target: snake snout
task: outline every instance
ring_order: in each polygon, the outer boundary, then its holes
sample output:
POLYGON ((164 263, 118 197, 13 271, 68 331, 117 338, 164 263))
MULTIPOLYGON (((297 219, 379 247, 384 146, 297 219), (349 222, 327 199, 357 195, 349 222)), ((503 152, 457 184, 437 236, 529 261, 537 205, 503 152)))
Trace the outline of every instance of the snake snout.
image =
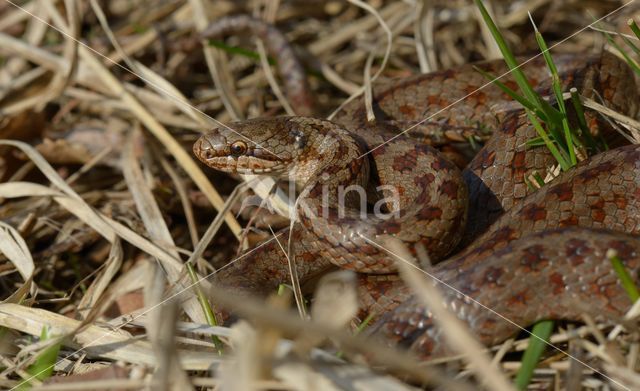
POLYGON ((193 145, 193 152, 199 160, 211 167, 219 169, 223 169, 223 167, 219 167, 221 158, 226 158, 229 152, 226 137, 216 134, 207 134, 200 137, 193 145))

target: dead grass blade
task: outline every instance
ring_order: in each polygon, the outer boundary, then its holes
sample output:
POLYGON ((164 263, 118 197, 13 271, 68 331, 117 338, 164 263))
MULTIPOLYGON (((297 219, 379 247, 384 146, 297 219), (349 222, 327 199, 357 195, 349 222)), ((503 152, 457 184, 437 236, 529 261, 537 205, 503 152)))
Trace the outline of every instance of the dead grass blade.
POLYGON ((11 226, 5 223, 0 221, 0 253, 4 254, 7 258, 14 266, 25 282, 15 291, 10 296, 3 301, 6 303, 19 303, 28 294, 32 287, 32 280, 35 267, 30 251, 27 244, 18 231, 11 226))
POLYGON ((258 52, 260 57, 260 62, 266 78, 274 94, 277 98, 279 102, 285 110, 287 114, 295 117, 296 113, 287 99, 279 86, 273 73, 270 65, 268 59, 267 53, 263 42, 258 38, 256 42, 258 52))
MULTIPOLYGON (((180 145, 175 139, 149 112, 142 104, 125 89, 123 84, 99 62, 91 51, 84 46, 79 46, 80 57, 95 74, 115 96, 119 96, 122 100, 146 127, 168 150, 206 196, 216 209, 222 208, 223 200, 192 158, 180 145)), ((239 224, 232 214, 226 214, 225 220, 238 239, 241 229, 239 224)), ((55 9, 51 9, 50 14, 55 23, 60 27, 63 23, 59 14, 55 9)))
POLYGON ((101 270, 99 275, 95 278, 78 304, 78 313, 85 319, 94 317, 90 313, 96 309, 96 305, 103 296, 113 279, 120 269, 122 264, 123 256, 122 246, 120 240, 116 239, 111 245, 110 253, 101 270))
POLYGON ((212 298, 224 308, 230 308, 239 315, 254 320, 263 326, 274 327, 289 335, 297 335, 306 334, 314 338, 329 338, 335 341, 345 350, 364 354, 376 365, 386 367, 390 372, 400 374, 423 384, 441 385, 447 389, 468 390, 474 389, 465 383, 454 380, 448 377, 435 368, 421 366, 409 353, 397 351, 386 347, 370 339, 360 336, 355 336, 342 332, 328 329, 324 326, 313 322, 303 321, 298 316, 286 311, 276 311, 265 308, 264 304, 253 299, 245 298, 239 300, 232 294, 212 285, 210 291, 212 298))
POLYGON ((619 113, 589 98, 583 98, 583 105, 596 111, 607 117, 612 119, 624 127, 629 133, 622 132, 620 133, 632 143, 640 144, 640 122, 634 119, 619 113))
POLYGON ((381 391, 416 391, 420 388, 412 387, 390 376, 377 373, 365 366, 350 364, 326 362, 313 362, 309 363, 290 360, 279 364, 274 370, 274 376, 298 389, 309 390, 338 391, 347 389, 354 390, 381 391), (301 388, 301 385, 311 385, 306 388, 301 388))
MULTIPOLYGON (((353 320, 357 313, 359 307, 356 286, 356 277, 354 272, 344 270, 327 274, 321 278, 316 289, 314 296, 313 306, 311 308, 311 319, 316 322, 330 329, 337 330, 344 330, 349 323, 353 320)), ((319 345, 323 340, 304 335, 296 340, 296 351, 307 353, 314 347, 319 345)))
POLYGON ((176 343, 176 322, 178 318, 178 304, 174 299, 163 303, 163 287, 164 273, 158 265, 154 265, 154 273, 150 273, 145 289, 145 302, 148 306, 153 307, 164 304, 148 315, 155 321, 147 323, 147 328, 149 337, 157 356, 158 363, 154 377, 158 385, 157 390, 161 391, 176 390, 194 390, 178 360, 179 355, 176 343))
MULTIPOLYGON (((152 366, 156 364, 155 353, 148 342, 136 339, 129 334, 121 330, 114 330, 92 325, 88 325, 81 331, 74 335, 72 339, 68 338, 62 342, 67 346, 85 351, 92 357, 97 357, 137 364, 142 364, 152 366)), ((51 327, 53 335, 68 335, 79 328, 80 322, 59 314, 44 310, 3 302, 0 306, 0 326, 21 331, 34 336, 39 336, 43 327, 51 327)), ((182 366, 189 370, 207 370, 212 363, 220 361, 217 354, 193 351, 180 351, 179 358, 182 366)))
MULTIPOLYGON (((375 120, 372 104, 372 85, 384 71, 390 55, 393 39, 393 35, 381 13, 371 6, 359 0, 347 0, 351 3, 363 9, 369 13, 374 17, 376 22, 380 25, 385 33, 387 43, 384 54, 383 60, 377 72, 369 78, 370 65, 364 69, 366 73, 365 80, 365 84, 353 94, 350 96, 335 110, 327 117, 330 119, 348 103, 352 101, 363 93, 365 93, 365 106, 367 114, 367 119, 371 121, 375 120)), ((374 51, 369 56, 374 56, 374 51)), ((373 57, 372 58, 367 61, 372 61, 373 57)))
MULTIPOLYGON (((233 79, 228 72, 224 72, 224 68, 219 65, 220 60, 224 57, 224 52, 209 46, 205 39, 201 43, 205 57, 206 62, 213 80, 220 93, 220 96, 225 107, 233 120, 236 121, 243 118, 242 111, 238 100, 234 93, 232 93, 233 89, 229 83, 233 79)), ((193 20, 198 31, 201 32, 205 30, 209 23, 206 16, 207 14, 205 4, 200 0, 188 0, 193 12, 193 20)))
POLYGON ((116 234, 125 240, 153 256, 161 259, 165 267, 175 268, 179 271, 182 267, 182 263, 148 240, 144 238, 129 228, 97 212, 82 199, 58 174, 51 166, 34 148, 23 142, 8 140, 0 140, 0 145, 8 145, 16 147, 27 155, 53 185, 60 189, 61 193, 36 183, 28 183, 20 182, 16 186, 16 182, 0 184, 0 197, 11 198, 30 196, 53 196, 55 201, 99 233, 103 237, 110 242, 114 242, 116 234), (25 193, 26 189, 32 193, 25 193))
MULTIPOLYGON (((217 210, 221 209, 224 203, 222 199, 194 161, 163 126, 131 95, 127 92, 117 79, 102 66, 88 50, 81 48, 80 52, 81 56, 112 89, 115 94, 122 97, 126 104, 130 106, 132 111, 137 115, 139 119, 158 139, 176 159, 180 165, 181 164, 185 171, 194 181, 212 203, 217 210)), ((232 214, 226 214, 225 220, 233 232, 239 237, 240 233, 240 226, 235 218, 232 214)))

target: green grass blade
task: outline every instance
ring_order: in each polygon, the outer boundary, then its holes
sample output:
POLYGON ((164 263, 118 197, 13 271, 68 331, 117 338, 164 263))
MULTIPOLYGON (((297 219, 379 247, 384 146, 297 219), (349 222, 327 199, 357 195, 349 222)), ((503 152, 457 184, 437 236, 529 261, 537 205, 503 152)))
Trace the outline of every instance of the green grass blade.
POLYGON ((278 286, 277 295, 280 296, 284 295, 287 289, 293 291, 293 288, 290 286, 286 284, 279 284, 278 286))
MULTIPOLYGON (((243 56, 249 58, 253 60, 260 61, 260 57, 258 53, 239 47, 231 46, 221 41, 210 39, 208 41, 209 46, 212 46, 222 50, 230 54, 238 55, 243 56)), ((268 61, 270 65, 275 65, 276 63, 275 59, 268 57, 268 61)))
MULTIPOLYGON (((554 140, 560 147, 568 152, 572 166, 578 163, 575 154, 574 144, 572 134, 569 123, 560 82, 559 77, 557 73, 552 73, 552 87, 558 106, 561 117, 558 122, 546 122, 549 132, 554 140), (560 133, 559 129, 563 129, 563 134, 560 133)), ((552 63, 552 60, 548 60, 552 63)))
POLYGON ((623 57, 627 63, 632 69, 636 74, 640 75, 640 65, 628 55, 628 53, 619 46, 611 36, 611 35, 605 32, 605 36, 611 46, 613 46, 623 57))
POLYGON ((637 38, 640 40, 640 29, 636 23, 634 19, 629 19, 627 22, 628 25, 636 37, 637 38))
POLYGON ((532 176, 536 182, 539 187, 541 187, 545 185, 545 183, 543 179, 538 172, 534 172, 532 175, 532 176))
MULTIPOLYGON (((567 114, 566 113, 566 108, 564 103, 563 96, 559 82, 559 78, 558 81, 554 81, 554 89, 556 93, 559 97, 558 104, 563 115, 561 123, 564 135, 564 140, 556 134, 555 136, 558 141, 563 140, 565 144, 564 147, 568 151, 569 155, 569 159, 572 167, 577 164, 577 159, 575 151, 576 149, 575 147, 576 143, 573 137, 573 132, 570 126, 567 114)), ((555 126, 550 126, 550 128, 555 130, 555 126)), ((556 79, 557 75, 553 78, 556 79)))
POLYGON ((636 55, 640 56, 640 48, 634 44, 631 40, 626 37, 622 35, 620 37, 622 38, 625 43, 636 55))
POLYGON ((542 354, 547 346, 545 342, 548 342, 554 327, 554 322, 549 320, 544 320, 535 324, 532 330, 532 335, 529 339, 529 343, 521 362, 521 366, 516 376, 515 383, 517 389, 521 390, 525 390, 530 382, 536 367, 542 354))
POLYGON ((533 147, 537 147, 546 146, 546 144, 542 137, 535 137, 525 142, 526 147, 530 148, 533 147))
POLYGON ((534 192, 539 188, 533 184, 529 179, 525 178, 524 177, 524 181, 527 186, 528 190, 534 192))
POLYGON ((506 94, 518 102, 524 107, 535 112, 537 114, 544 115, 544 113, 540 112, 533 102, 528 101, 527 99, 510 88, 496 77, 490 73, 489 73, 478 67, 474 66, 474 69, 480 73, 486 78, 493 83, 498 87, 506 94))
POLYGON ((557 68, 551 56, 547 45, 542 35, 539 31, 533 19, 529 13, 530 21, 534 28, 534 34, 535 38, 547 65, 552 75, 558 75, 557 68))
POLYGON ((604 148, 596 141, 587 125, 584 109, 581 99, 576 88, 571 88, 570 91, 572 104, 574 108, 577 117, 579 129, 582 131, 580 135, 584 141, 590 153, 596 153, 604 150, 604 148))
MULTIPOLYGON (((187 270, 194 287, 197 297, 204 314, 207 321, 208 325, 213 326, 217 326, 218 322, 215 316, 215 314, 208 300, 202 291, 198 282, 198 277, 194 269, 192 264, 186 263, 187 270)), ((221 340, 216 336, 212 334, 211 339, 219 355, 223 355, 223 344, 221 340)))
MULTIPOLYGON (((478 67, 473 68, 480 73, 486 78, 493 83, 505 93, 522 105, 526 109, 531 110, 536 116, 544 121, 554 122, 555 121, 559 121, 561 117, 561 113, 551 106, 549 105, 549 110, 543 111, 533 102, 528 101, 527 99, 510 88, 493 75, 478 67)), ((547 105, 549 103, 543 100, 547 105)))
POLYGON ((480 150, 481 148, 481 147, 476 141, 474 137, 475 136, 468 136, 467 138, 467 142, 468 142, 471 148, 471 150, 476 152, 480 150))
POLYGON ((560 123, 561 127, 556 123, 547 123, 550 132, 555 140, 567 150, 569 154, 569 158, 572 166, 577 165, 577 158, 575 152, 573 137, 573 133, 570 127, 560 81, 560 79, 557 68, 550 53, 546 42, 534 22, 530 14, 529 15, 530 19, 535 31, 535 38, 540 48, 548 68, 549 68, 552 78, 552 86, 559 110, 562 115, 560 123), (562 128, 564 135, 564 139, 559 133, 558 128, 562 128), (561 144, 564 140, 564 145, 561 144))
POLYGON ((538 134, 544 141, 546 146, 564 171, 568 170, 571 166, 567 160, 562 150, 558 149, 554 143, 544 129, 536 117, 533 113, 527 110, 527 114, 531 122, 538 133, 538 134))
POLYGON ((377 314, 374 312, 370 312, 367 316, 357 327, 355 331, 354 330, 354 335, 357 335, 364 331, 369 324, 377 314))
POLYGON ((632 301, 633 302, 637 301, 640 297, 640 293, 637 286, 635 285, 634 280, 629 274, 624 265, 622 261, 617 254, 616 250, 610 249, 606 254, 612 264, 613 267, 620 280, 623 287, 632 301))
MULTIPOLYGON (((26 369, 26 373, 41 381, 48 379, 53 373, 54 369, 61 346, 61 342, 58 342, 48 346, 39 353, 34 363, 26 369)), ((53 338, 48 327, 43 327, 41 331, 40 340, 45 341, 53 338)), ((16 389, 21 391, 30 389, 32 385, 27 381, 24 382, 16 389)))
MULTIPOLYGON (((367 316, 357 327, 353 334, 355 336, 359 334, 366 329, 366 328, 373 319, 377 314, 374 312, 370 312, 367 316)), ((340 351, 336 352, 336 357, 340 358, 344 355, 344 351, 340 351)))
MULTIPOLYGON (((256 61, 256 62, 260 62, 260 55, 256 52, 239 47, 233 46, 228 45, 224 42, 212 39, 208 39, 208 45, 222 50, 230 54, 238 55, 243 56, 256 61)), ((305 71, 308 75, 316 77, 322 80, 326 80, 322 72, 312 69, 305 69, 305 71)), ((277 65, 277 59, 276 59, 268 55, 267 60, 270 65, 277 65)))
MULTIPOLYGON (((526 107, 534 111, 542 121, 552 123, 560 123, 562 116, 559 112, 538 94, 529 83, 524 73, 520 68, 514 56, 500 32, 488 13, 481 0, 474 0, 485 22, 498 46, 511 73, 526 101, 530 102, 526 107), (533 110, 531 106, 537 107, 533 110)), ((517 100, 522 103, 522 99, 517 100)))
POLYGON ((524 178, 525 183, 527 186, 531 191, 535 191, 541 188, 545 185, 545 183, 543 179, 537 171, 535 171, 528 177, 524 178))
MULTIPOLYGON (((583 109, 577 109, 581 132, 574 128, 570 123, 559 74, 548 47, 543 37, 532 20, 535 31, 535 37, 551 75, 551 85, 558 109, 554 107, 536 91, 529 83, 503 37, 484 6, 482 0, 473 0, 478 8, 482 17, 503 55, 506 63, 519 88, 518 92, 514 91, 481 69, 475 68, 493 82, 506 94, 518 102, 526 109, 529 119, 541 139, 530 141, 527 145, 539 145, 541 140, 556 160, 564 172, 578 163, 578 150, 582 153, 589 152, 583 145, 588 144, 592 151, 596 150, 595 143, 587 126, 583 109), (584 141, 581 137, 581 133, 586 137, 584 141)), ((581 102, 573 100, 573 105, 581 108, 581 102)))
POLYGON ((499 30, 493 21, 481 0, 474 0, 474 1, 480 12, 485 23, 489 29, 501 52, 516 82, 529 102, 536 102, 537 106, 542 107, 539 96, 537 94, 533 89, 526 78, 515 58, 499 30))

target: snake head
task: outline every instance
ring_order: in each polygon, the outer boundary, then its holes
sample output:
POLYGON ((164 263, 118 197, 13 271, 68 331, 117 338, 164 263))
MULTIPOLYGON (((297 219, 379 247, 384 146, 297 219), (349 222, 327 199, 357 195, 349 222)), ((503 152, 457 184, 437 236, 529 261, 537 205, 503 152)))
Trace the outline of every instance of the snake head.
POLYGON ((230 173, 267 175, 276 176, 286 176, 293 162, 304 152, 306 144, 305 134, 299 124, 294 118, 279 117, 277 118, 258 118, 231 124, 227 127, 215 128, 198 139, 193 146, 193 151, 197 158, 208 166, 217 170, 230 173))

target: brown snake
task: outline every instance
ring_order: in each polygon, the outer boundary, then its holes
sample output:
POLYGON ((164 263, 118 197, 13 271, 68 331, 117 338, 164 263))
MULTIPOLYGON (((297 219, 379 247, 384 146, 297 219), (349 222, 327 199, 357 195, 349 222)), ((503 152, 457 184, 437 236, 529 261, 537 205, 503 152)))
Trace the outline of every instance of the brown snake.
MULTIPOLYGON (((433 261, 441 261, 428 272, 460 291, 443 288, 447 306, 485 343, 496 343, 512 335, 518 329, 544 318, 578 319, 585 312, 600 321, 617 320, 631 304, 604 253, 614 248, 635 277, 640 267, 640 145, 622 146, 588 159, 535 192, 524 181, 532 171, 544 172, 554 162, 546 148, 525 148, 523 143, 537 135, 518 107, 493 84, 475 93, 487 80, 469 65, 454 69, 401 80, 374 91, 375 123, 367 123, 362 101, 352 102, 331 121, 305 117, 259 118, 231 125, 243 137, 221 128, 199 138, 193 151, 206 165, 226 172, 264 174, 294 180, 302 189, 297 205, 299 223, 294 230, 291 257, 295 257, 299 276, 302 281, 335 265, 362 273, 360 288, 364 310, 384 314, 372 330, 395 344, 406 346, 424 358, 447 353, 427 309, 417 303, 393 274, 393 260, 383 251, 362 238, 374 240, 381 235, 394 235, 413 249, 423 245, 433 261), (371 187, 370 176, 378 183, 398 189, 399 205, 385 205, 397 215, 383 220, 370 214, 363 218, 356 209, 339 210, 340 187, 354 184, 371 187), (494 134, 462 173, 429 144, 484 131, 494 134), (416 124, 424 118, 431 118, 408 132, 422 142, 402 136, 380 145, 404 128, 416 124), (510 323, 459 294, 463 293, 514 322, 510 323), (448 108, 453 102, 470 94, 466 99, 448 108), (450 256, 462 241, 459 253, 450 256), (379 145, 371 154, 359 157, 379 145)), ((633 76, 625 64, 606 52, 583 60, 570 55, 555 55, 565 86, 577 87, 585 97, 601 96, 608 107, 635 118, 638 98, 633 76)), ((271 293, 277 284, 289 281, 287 262, 278 244, 273 240, 217 274, 217 283, 251 293, 271 293)), ((523 66, 531 84, 545 95, 548 76, 540 59, 523 66)), ((496 76, 507 71, 501 60, 478 65, 496 76)), ((589 115, 591 128, 601 132, 611 131, 597 115, 589 115)), ((354 207, 357 200, 347 199, 347 206, 354 207)))

